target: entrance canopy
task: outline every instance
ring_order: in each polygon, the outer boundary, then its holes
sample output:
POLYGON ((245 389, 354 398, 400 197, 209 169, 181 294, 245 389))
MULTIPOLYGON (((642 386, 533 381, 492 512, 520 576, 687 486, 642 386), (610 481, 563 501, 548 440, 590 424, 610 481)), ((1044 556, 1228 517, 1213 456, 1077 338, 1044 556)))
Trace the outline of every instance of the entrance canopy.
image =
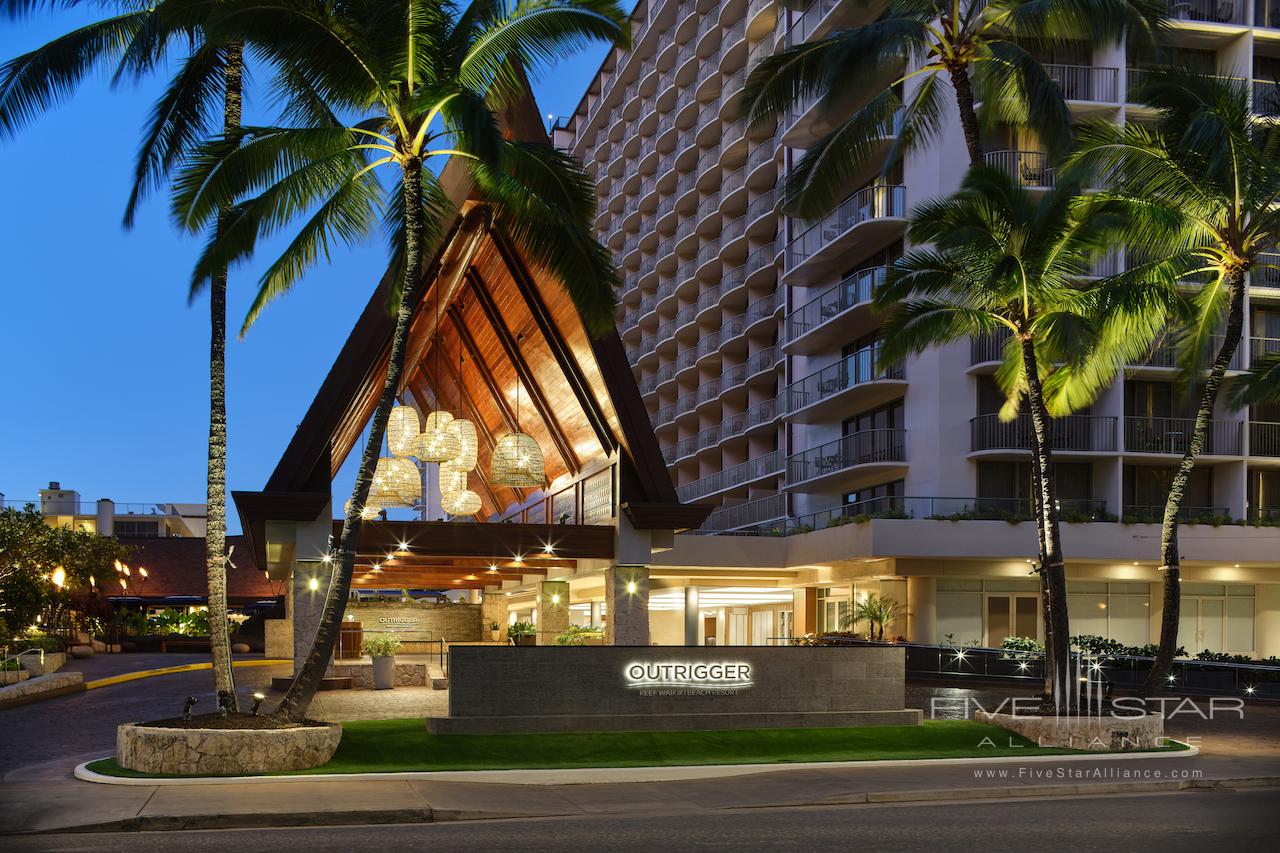
MULTIPOLYGON (((442 408, 477 425, 478 463, 469 484, 482 501, 474 522, 367 522, 362 525, 359 565, 373 575, 362 586, 486 586, 479 574, 527 576, 583 558, 612 559, 617 526, 623 516, 635 529, 672 531, 699 527, 710 508, 680 504, 616 330, 593 340, 571 300, 551 274, 529 260, 496 224, 488 206, 470 198, 462 164, 449 162, 440 178, 460 210, 422 271, 424 279, 412 321, 399 400, 424 412, 442 408), (520 490, 489 481, 492 450, 503 434, 527 432, 538 442, 547 464, 544 487, 520 490), (405 583, 388 582, 392 568, 405 583)), ((234 493, 244 530, 264 567, 265 522, 315 520, 329 502, 332 479, 352 450, 361 447, 361 435, 373 414, 386 373, 395 321, 390 306, 395 282, 388 272, 372 296, 262 492, 234 493)), ((504 117, 504 123, 517 137, 547 141, 531 99, 504 117)))

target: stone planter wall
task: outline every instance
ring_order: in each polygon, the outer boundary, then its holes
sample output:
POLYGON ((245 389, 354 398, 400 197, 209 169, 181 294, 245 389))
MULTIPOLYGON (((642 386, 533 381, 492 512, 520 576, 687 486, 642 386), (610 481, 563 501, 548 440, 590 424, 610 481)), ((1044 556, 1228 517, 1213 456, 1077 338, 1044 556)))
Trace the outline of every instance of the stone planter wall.
MULTIPOLYGON (((352 679, 352 689, 375 689, 372 663, 336 663, 333 667, 334 677, 348 677, 352 679)), ((421 663, 408 663, 397 661, 395 665, 394 686, 424 686, 430 684, 427 664, 421 663)))
POLYGON ((123 767, 140 772, 176 775, 245 775, 306 769, 322 765, 331 759, 341 739, 342 730, 339 724, 268 730, 185 729, 151 727, 126 723, 117 729, 117 762, 123 767))
POLYGON ((45 675, 58 671, 66 664, 66 654, 62 652, 46 652, 42 663, 38 655, 27 655, 22 658, 22 666, 34 676, 45 675))
POLYGON ((1139 717, 1115 716, 1089 717, 1047 717, 978 712, 976 717, 979 722, 988 722, 1019 734, 1045 748, 1066 748, 1099 751, 1132 751, 1156 749, 1164 745, 1163 716, 1156 714, 1139 717))

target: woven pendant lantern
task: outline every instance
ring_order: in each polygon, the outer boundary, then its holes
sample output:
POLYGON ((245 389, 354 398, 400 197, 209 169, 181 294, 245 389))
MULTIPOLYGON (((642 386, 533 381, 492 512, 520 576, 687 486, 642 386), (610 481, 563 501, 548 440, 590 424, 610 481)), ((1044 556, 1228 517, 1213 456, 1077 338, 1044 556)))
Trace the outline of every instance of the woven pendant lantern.
POLYGON ((520 385, 517 381, 516 392, 516 402, 515 431, 502 436, 495 444, 491 457, 490 484, 522 488, 544 487, 546 481, 545 464, 542 451, 535 438, 520 431, 520 385))
POLYGON ((462 490, 442 495, 441 506, 443 511, 453 516, 473 516, 481 510, 481 501, 478 494, 468 489, 462 490))
POLYGON ((442 496, 442 505, 446 496, 467 490, 468 486, 468 472, 464 469, 455 468, 452 464, 444 463, 439 466, 439 489, 442 496))
POLYGON ((540 487, 545 484, 545 471, 543 455, 540 447, 532 436, 521 432, 514 432, 503 436, 497 441, 492 456, 490 482, 495 485, 525 488, 540 487))
POLYGON ((415 454, 420 433, 420 424, 417 410, 410 406, 401 406, 394 407, 390 412, 387 429, 387 441, 390 452, 397 457, 407 457, 415 454))
POLYGON ((457 455, 448 462, 449 466, 463 471, 471 471, 476 467, 478 460, 478 438, 476 426, 473 422, 463 418, 454 418, 445 429, 457 440, 459 449, 457 455))
POLYGON ((457 434, 449 431, 448 426, 454 419, 448 411, 433 411, 427 416, 425 425, 419 437, 415 454, 422 462, 443 463, 451 461, 457 456, 460 449, 457 434))
POLYGON ((376 501, 377 505, 384 507, 405 507, 412 508, 421 497, 421 477, 416 466, 411 460, 392 457, 385 457, 378 459, 370 492, 370 503, 376 501))

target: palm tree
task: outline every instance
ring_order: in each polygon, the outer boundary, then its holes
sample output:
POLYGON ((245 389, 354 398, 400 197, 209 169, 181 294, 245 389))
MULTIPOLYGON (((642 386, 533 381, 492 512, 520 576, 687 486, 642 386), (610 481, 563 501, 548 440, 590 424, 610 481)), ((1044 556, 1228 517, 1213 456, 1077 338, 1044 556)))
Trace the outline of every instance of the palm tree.
POLYGON ((400 384, 410 323, 423 284, 423 260, 437 243, 454 205, 427 164, 454 156, 469 164, 474 196, 535 262, 545 265, 561 282, 594 332, 611 327, 617 274, 608 253, 591 235, 596 203, 594 184, 572 158, 544 144, 527 144, 504 138, 492 110, 525 92, 524 69, 540 69, 590 40, 627 43, 627 18, 612 0, 476 0, 461 9, 446 0, 357 0, 304 9, 268 0, 227 0, 219 16, 219 32, 257 44, 271 61, 290 68, 293 105, 314 120, 304 127, 249 128, 208 145, 179 175, 173 199, 175 218, 186 230, 200 231, 232 204, 228 228, 197 263, 196 281, 249 254, 259 236, 279 231, 304 212, 311 212, 283 254, 265 271, 242 333, 271 301, 287 292, 332 242, 360 241, 381 220, 392 239, 393 264, 400 280, 389 363, 338 543, 337 565, 312 646, 275 714, 286 719, 302 719, 331 659, 351 583, 364 506, 391 409, 400 384), (376 178, 383 166, 393 178, 389 191, 376 178))
POLYGON ((875 96, 808 149, 786 178, 783 209, 810 219, 834 209, 850 179, 871 161, 884 139, 894 138, 882 167, 887 172, 908 149, 937 141, 945 128, 948 96, 957 107, 971 166, 984 162, 977 91, 984 96, 983 119, 987 124, 1003 121, 1032 128, 1052 150, 1066 150, 1072 123, 1061 90, 1027 48, 1033 42, 1062 43, 1075 39, 1111 44, 1128 34, 1129 41, 1148 41, 1164 26, 1164 0, 890 0, 874 21, 794 46, 762 60, 749 76, 743 97, 750 120, 761 124, 778 117, 794 104, 818 98, 818 109, 831 113, 866 90, 869 81, 891 78, 875 96), (905 101, 901 90, 912 86, 905 101))
POLYGON ((1159 649, 1143 688, 1154 691, 1165 685, 1176 649, 1180 607, 1180 563, 1177 523, 1187 483, 1200 453, 1228 370, 1240 344, 1244 324, 1246 275, 1280 240, 1280 130, 1274 124, 1255 121, 1250 109, 1248 90, 1241 83, 1184 69, 1169 68, 1149 73, 1134 96, 1158 111, 1156 126, 1091 124, 1080 130, 1080 150, 1073 156, 1072 167, 1097 172, 1112 189, 1109 197, 1126 209, 1132 240, 1144 246, 1147 262, 1206 282, 1189 298, 1193 316, 1175 329, 1183 369, 1200 394, 1193 432, 1172 479, 1164 510, 1161 543, 1164 601, 1159 649))
POLYGON ((871 594, 856 601, 850 611, 841 620, 841 629, 850 629, 859 622, 866 621, 869 625, 869 639, 883 641, 886 626, 893 623, 904 614, 902 605, 893 598, 871 594))
POLYGON ((913 211, 907 237, 914 244, 934 247, 913 250, 900 259, 875 297, 879 309, 886 312, 882 357, 888 363, 945 342, 1004 332, 1009 338, 996 379, 1008 397, 1000 417, 1011 420, 1026 401, 1032 427, 1033 502, 1040 541, 1040 572, 1046 635, 1046 701, 1060 709, 1069 697, 1067 664, 1069 651, 1064 565, 1050 439, 1050 399, 1079 408, 1109 383, 1117 365, 1134 353, 1132 334, 1134 322, 1160 322, 1128 306, 1127 300, 1146 299, 1145 292, 1128 284, 1084 286, 1092 261, 1106 252, 1125 222, 1106 202, 1080 193, 1078 187, 1064 182, 1041 197, 1019 186, 1016 179, 989 166, 972 167, 957 194, 921 205, 913 211))
MULTIPOLYGON (((138 207, 150 191, 166 182, 173 169, 218 125, 224 134, 234 133, 241 125, 245 50, 240 40, 209 40, 204 26, 207 9, 196 3, 171 0, 151 5, 122 1, 109 4, 119 12, 81 27, 0 66, 0 134, 11 134, 50 107, 68 98, 84 79, 98 69, 112 70, 114 80, 139 79, 163 65, 176 50, 186 53, 149 117, 134 169, 134 183, 125 208, 124 225, 131 229, 138 207)), ((210 355, 206 559, 210 624, 227 625, 226 478, 227 434, 225 364, 227 271, 225 264, 207 278, 210 295, 210 355)), ((215 690, 237 708, 229 633, 216 629, 210 633, 215 690)), ((0 0, 0 17, 16 18, 46 5, 74 9, 86 4, 81 0, 0 0)), ((203 286, 190 288, 189 299, 194 300, 203 286)), ((213 229, 215 234, 226 226, 220 218, 213 229)))

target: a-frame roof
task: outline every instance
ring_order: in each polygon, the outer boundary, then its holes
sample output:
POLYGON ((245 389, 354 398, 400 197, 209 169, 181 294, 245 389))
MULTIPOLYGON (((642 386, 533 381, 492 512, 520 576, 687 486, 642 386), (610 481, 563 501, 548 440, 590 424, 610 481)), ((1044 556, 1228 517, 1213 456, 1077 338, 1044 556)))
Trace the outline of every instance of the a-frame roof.
MULTIPOLYGON (((460 214, 443 228, 446 235, 423 268, 424 281, 411 329, 400 395, 425 410, 440 406, 473 419, 480 435, 480 461, 471 487, 482 497, 482 517, 496 517, 530 496, 525 492, 491 485, 486 478, 493 441, 515 427, 518 404, 520 429, 536 437, 546 457, 548 481, 572 480, 606 465, 615 453, 619 470, 617 502, 638 528, 681 529, 698 527, 709 508, 680 504, 616 330, 593 340, 573 304, 550 273, 526 259, 513 241, 494 224, 487 206, 466 198, 471 188, 459 163, 450 162, 440 179, 459 206, 460 214)), ((321 494, 328 496, 331 480, 359 439, 373 412, 386 371, 395 319, 387 307, 394 283, 388 273, 375 290, 262 492, 235 494, 247 533, 267 519, 305 518, 321 494)), ((501 117, 508 131, 526 139, 547 140, 532 99, 501 117)))

